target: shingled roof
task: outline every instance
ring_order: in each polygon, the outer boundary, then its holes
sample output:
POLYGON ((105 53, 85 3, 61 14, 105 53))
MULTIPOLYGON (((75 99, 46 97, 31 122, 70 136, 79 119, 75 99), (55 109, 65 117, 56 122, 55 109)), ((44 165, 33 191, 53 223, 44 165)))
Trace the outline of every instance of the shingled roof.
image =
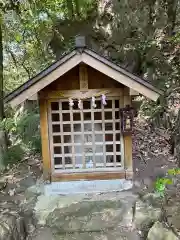
POLYGON ((58 60, 41 72, 34 77, 30 79, 22 85, 6 96, 5 95, 4 102, 9 103, 13 106, 17 105, 29 98, 54 81, 74 67, 82 62, 101 72, 115 80, 134 90, 147 97, 153 100, 158 100, 156 99, 164 92, 155 87, 147 81, 139 77, 120 66, 116 64, 107 58, 102 56, 90 49, 86 47, 84 41, 80 42, 76 41, 76 47, 68 53, 64 55, 58 60))

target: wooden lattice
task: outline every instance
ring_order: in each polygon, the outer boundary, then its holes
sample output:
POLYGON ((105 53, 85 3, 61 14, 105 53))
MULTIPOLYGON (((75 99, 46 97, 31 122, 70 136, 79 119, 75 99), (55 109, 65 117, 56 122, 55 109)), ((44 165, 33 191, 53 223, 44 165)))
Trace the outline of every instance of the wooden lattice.
POLYGON ((104 106, 99 98, 96 102, 97 108, 92 108, 91 103, 91 99, 82 101, 83 105, 82 109, 78 109, 78 103, 76 100, 73 107, 69 107, 69 101, 67 100, 52 101, 50 104, 49 115, 49 126, 50 146, 52 162, 52 166, 55 172, 64 172, 103 171, 108 169, 108 171, 113 171, 117 168, 123 167, 123 144, 122 137, 120 133, 120 102, 119 98, 109 97, 106 106, 104 106))

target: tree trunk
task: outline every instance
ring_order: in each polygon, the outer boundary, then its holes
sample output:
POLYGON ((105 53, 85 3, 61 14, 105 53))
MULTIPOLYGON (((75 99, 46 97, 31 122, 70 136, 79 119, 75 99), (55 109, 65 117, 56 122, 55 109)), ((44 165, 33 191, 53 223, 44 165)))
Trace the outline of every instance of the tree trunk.
POLYGON ((168 15, 167 29, 166 31, 168 36, 172 36, 176 23, 177 11, 178 0, 167 0, 167 17, 168 15))
POLYGON ((70 19, 74 18, 74 11, 73 4, 73 0, 67 0, 67 6, 68 14, 70 19))
POLYGON ((76 0, 74 1, 76 13, 77 18, 80 17, 80 7, 79 0, 76 0))
MULTIPOLYGON (((2 15, 0 15, 0 121, 1 123, 4 117, 4 111, 3 94, 3 45, 2 28, 2 15)), ((3 170, 4 166, 3 160, 3 156, 4 152, 6 149, 5 133, 3 129, 1 127, 0 130, 0 170, 3 170)))

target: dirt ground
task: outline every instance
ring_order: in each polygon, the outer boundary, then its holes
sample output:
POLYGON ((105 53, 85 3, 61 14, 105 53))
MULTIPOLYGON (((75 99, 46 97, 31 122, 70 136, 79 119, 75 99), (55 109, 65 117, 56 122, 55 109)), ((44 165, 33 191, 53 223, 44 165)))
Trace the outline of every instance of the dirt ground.
POLYGON ((171 146, 167 140, 167 132, 163 129, 151 129, 147 122, 142 120, 136 120, 133 136, 133 164, 134 178, 135 182, 139 182, 143 185, 149 185, 153 183, 158 177, 164 177, 168 169, 176 167, 176 163, 175 156, 171 155, 170 150, 171 146))

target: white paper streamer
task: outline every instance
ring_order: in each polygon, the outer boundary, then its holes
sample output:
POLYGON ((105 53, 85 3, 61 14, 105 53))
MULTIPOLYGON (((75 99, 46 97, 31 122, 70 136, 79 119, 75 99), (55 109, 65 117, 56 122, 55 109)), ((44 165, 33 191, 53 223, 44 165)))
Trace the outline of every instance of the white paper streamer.
POLYGON ((106 98, 107 97, 103 94, 102 93, 101 100, 102 98, 102 103, 103 105, 107 105, 106 98))
POLYGON ((96 108, 97 104, 96 106, 95 99, 95 97, 93 95, 92 100, 92 107, 95 108, 96 108))
POLYGON ((72 107, 74 106, 74 103, 72 99, 69 99, 69 106, 72 107))
POLYGON ((78 108, 81 109, 82 109, 82 101, 80 99, 78 102, 78 108))

